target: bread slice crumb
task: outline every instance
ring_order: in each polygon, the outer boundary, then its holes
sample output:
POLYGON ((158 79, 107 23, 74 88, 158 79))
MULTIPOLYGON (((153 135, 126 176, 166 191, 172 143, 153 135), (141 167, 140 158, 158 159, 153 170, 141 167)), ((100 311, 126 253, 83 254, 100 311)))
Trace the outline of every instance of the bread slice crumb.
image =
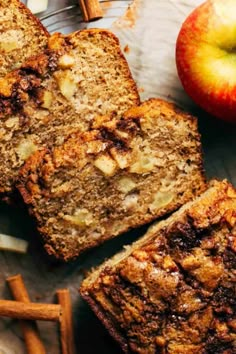
POLYGON ((200 139, 195 118, 178 109, 175 105, 159 99, 152 99, 125 112, 122 116, 109 119, 105 117, 94 120, 94 129, 88 132, 75 134, 62 145, 49 152, 46 150, 35 154, 28 160, 20 173, 18 187, 31 212, 37 220, 38 228, 42 236, 48 253, 66 261, 78 257, 80 253, 128 230, 142 225, 176 209, 184 203, 203 191, 205 186, 200 139))

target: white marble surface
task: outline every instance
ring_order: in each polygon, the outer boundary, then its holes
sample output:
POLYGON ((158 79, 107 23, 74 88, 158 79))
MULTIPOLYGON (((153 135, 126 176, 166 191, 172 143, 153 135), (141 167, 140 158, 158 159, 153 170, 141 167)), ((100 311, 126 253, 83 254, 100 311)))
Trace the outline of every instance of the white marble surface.
MULTIPOLYGON (((115 14, 120 15, 125 9, 121 7, 116 11, 107 5, 104 19, 88 25, 94 27, 111 27, 120 39, 122 48, 128 46, 129 50, 126 55, 133 74, 141 91, 142 98, 161 96, 172 100, 199 115, 199 124, 202 135, 203 146, 205 157, 205 166, 208 177, 229 178, 236 186, 236 128, 206 117, 187 97, 183 91, 176 73, 175 62, 175 41, 182 22, 194 7, 202 2, 198 0, 136 0, 134 11, 123 19, 110 26, 115 19, 115 14)), ((78 288, 85 271, 98 264, 121 248, 123 244, 137 238, 144 230, 137 230, 107 243, 101 247, 83 255, 77 262, 67 265, 59 265, 49 262, 44 255, 35 235, 33 226, 25 212, 12 209, 2 205, 0 209, 0 231, 30 240, 30 252, 26 255, 18 255, 0 252, 0 297, 9 299, 11 296, 5 282, 7 276, 19 273, 23 275, 32 300, 37 301, 50 302, 55 301, 54 295, 57 288, 68 287, 72 295, 77 347, 80 354, 118 354, 120 351, 87 306, 80 298, 78 294, 78 288)), ((0 323, 0 354, 26 354, 21 332, 17 321, 2 319, 0 323)), ((59 354, 58 335, 55 324, 47 323, 39 323, 40 331, 48 354, 59 354)), ((73 0, 49 0, 49 11, 77 2, 73 0)), ((77 21, 70 25, 58 23, 61 30, 65 33, 73 29, 82 28, 86 25, 77 21)), ((123 1, 117 1, 116 5, 122 5, 123 1)), ((53 32, 53 27, 48 28, 53 32)))

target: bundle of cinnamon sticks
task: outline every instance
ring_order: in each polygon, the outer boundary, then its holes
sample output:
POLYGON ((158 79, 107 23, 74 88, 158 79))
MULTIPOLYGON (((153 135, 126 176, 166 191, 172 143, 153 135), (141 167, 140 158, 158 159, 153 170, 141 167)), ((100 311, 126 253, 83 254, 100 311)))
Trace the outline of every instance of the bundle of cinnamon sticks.
POLYGON ((13 296, 14 300, 0 300, 0 316, 2 316, 19 319, 21 326, 28 354, 46 354, 46 350, 40 337, 38 329, 35 321, 39 320, 50 321, 58 321, 60 328, 60 336, 61 350, 62 354, 74 354, 76 353, 74 341, 72 315, 72 310, 70 294, 68 289, 61 289, 56 292, 58 304, 31 303, 30 299, 22 277, 20 274, 13 276, 6 279, 13 296))

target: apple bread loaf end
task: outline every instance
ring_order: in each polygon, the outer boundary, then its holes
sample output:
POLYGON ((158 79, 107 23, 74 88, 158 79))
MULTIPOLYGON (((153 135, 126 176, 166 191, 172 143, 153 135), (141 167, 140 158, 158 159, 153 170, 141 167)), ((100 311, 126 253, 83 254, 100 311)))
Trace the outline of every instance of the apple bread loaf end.
POLYGON ((49 38, 47 49, 37 56, 32 57, 17 70, 10 73, 5 77, 0 79, 0 135, 1 139, 0 150, 0 194, 12 193, 19 169, 30 155, 44 146, 53 146, 62 144, 65 138, 74 131, 80 130, 84 131, 89 129, 95 116, 109 114, 119 115, 132 106, 139 104, 139 97, 136 86, 133 80, 127 63, 121 51, 118 40, 110 31, 99 29, 89 29, 80 31, 67 35, 56 33, 49 38))
POLYGON ((42 235, 48 253, 64 260, 69 260, 77 257, 80 253, 132 228, 138 227, 174 210, 204 190, 205 184, 202 162, 200 138, 197 128, 197 120, 191 116, 181 111, 173 104, 157 99, 151 99, 140 106, 132 108, 123 114, 121 118, 100 117, 94 121, 93 128, 90 132, 74 134, 62 145, 51 151, 46 150, 35 154, 28 160, 20 172, 18 187, 26 203, 37 220, 38 229, 42 235))
POLYGON ((235 286, 236 258, 236 190, 226 181, 212 181, 207 190, 200 196, 193 201, 186 204, 167 219, 153 225, 143 237, 92 272, 83 282, 80 291, 83 297, 87 301, 114 338, 118 341, 125 353, 154 354, 158 353, 179 354, 234 354, 236 350, 236 290, 235 286))

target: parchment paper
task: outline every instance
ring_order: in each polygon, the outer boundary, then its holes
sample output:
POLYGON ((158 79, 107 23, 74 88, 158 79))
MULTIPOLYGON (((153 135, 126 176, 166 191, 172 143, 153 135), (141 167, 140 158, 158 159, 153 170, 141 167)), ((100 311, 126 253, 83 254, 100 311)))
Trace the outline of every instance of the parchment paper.
MULTIPOLYGON (((195 114, 199 117, 199 126, 202 137, 206 172, 208 177, 227 178, 236 185, 236 127, 227 124, 209 117, 196 107, 184 93, 176 73, 175 62, 175 41, 182 22, 194 7, 202 2, 198 0, 185 1, 177 0, 136 0, 124 17, 116 21, 111 27, 119 38, 134 77, 140 89, 141 97, 145 99, 151 97, 162 97, 176 102, 195 114)), ((24 210, 20 210, 0 205, 0 232, 30 240, 30 248, 27 255, 18 255, 0 251, 0 298, 10 299, 11 297, 5 281, 5 277, 19 273, 23 275, 32 301, 49 302, 55 302, 55 291, 60 288, 68 287, 72 294, 76 341, 78 353, 83 354, 119 354, 120 350, 110 337, 88 307, 80 298, 78 294, 78 287, 86 271, 99 264, 107 257, 112 255, 121 249, 123 245, 129 243, 144 233, 145 227, 122 236, 103 245, 81 256, 76 262, 66 265, 56 264, 47 259, 36 237, 32 223, 24 210)), ((18 321, 6 319, 0 319, 0 354, 22 354, 26 353, 18 321)), ((49 354, 60 354, 57 324, 41 322, 39 326, 43 341, 49 354)), ((112 10, 107 3, 107 19, 90 24, 89 27, 109 27, 114 20, 115 14, 120 15, 125 9, 112 10)), ((51 10, 76 1, 49 1, 51 10)), ((85 24, 78 24, 74 24, 61 30, 65 33, 85 26, 85 24)), ((116 5, 125 5, 123 1, 118 1, 116 5)))

